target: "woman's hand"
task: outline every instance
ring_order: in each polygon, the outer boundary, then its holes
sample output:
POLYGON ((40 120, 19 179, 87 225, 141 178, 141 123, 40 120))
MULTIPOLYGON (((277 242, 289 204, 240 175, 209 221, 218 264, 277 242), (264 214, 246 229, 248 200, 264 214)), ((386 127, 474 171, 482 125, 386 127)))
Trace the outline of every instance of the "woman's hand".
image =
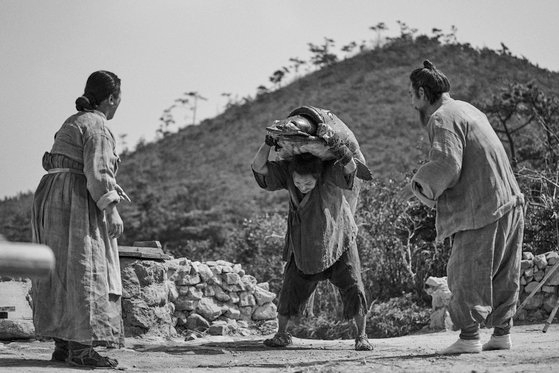
POLYGON ((109 205, 105 211, 106 221, 108 233, 110 238, 118 238, 123 232, 123 222, 117 210, 115 203, 109 205))

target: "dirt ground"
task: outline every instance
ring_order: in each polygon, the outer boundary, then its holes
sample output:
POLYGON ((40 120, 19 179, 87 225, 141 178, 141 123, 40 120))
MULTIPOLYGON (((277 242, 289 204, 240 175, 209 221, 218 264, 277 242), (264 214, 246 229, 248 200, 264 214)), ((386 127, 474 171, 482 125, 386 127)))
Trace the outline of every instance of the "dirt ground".
MULTIPOLYGON (((434 352, 452 343, 458 338, 458 332, 447 332, 427 333, 388 339, 371 339, 375 349, 370 352, 357 352, 353 350, 353 340, 322 341, 294 338, 294 345, 284 349, 268 349, 261 344, 263 337, 209 337, 187 342, 178 339, 170 341, 157 340, 127 339, 125 349, 99 351, 118 359, 121 367, 128 372, 291 372, 443 372, 559 372, 559 324, 552 324, 546 333, 542 333, 543 324, 517 326, 513 328, 513 349, 508 351, 489 351, 478 354, 467 354, 447 356, 438 356, 434 352)), ((49 362, 53 346, 53 342, 27 341, 0 342, 0 372, 78 372, 90 369, 72 367, 64 363, 49 362)), ((489 339, 490 331, 483 329, 482 341, 489 339)), ((97 369, 96 371, 111 371, 115 370, 97 369)))

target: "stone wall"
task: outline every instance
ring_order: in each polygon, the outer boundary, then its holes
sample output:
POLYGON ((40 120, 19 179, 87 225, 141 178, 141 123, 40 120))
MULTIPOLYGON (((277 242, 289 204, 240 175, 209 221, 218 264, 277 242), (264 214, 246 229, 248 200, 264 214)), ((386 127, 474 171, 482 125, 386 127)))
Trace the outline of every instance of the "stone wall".
MULTIPOLYGON (((515 316, 515 320, 524 321, 545 321, 556 304, 559 296, 559 269, 556 269, 553 273, 519 312, 515 316)), ((551 252, 534 256, 531 252, 524 252, 522 256, 521 269, 519 306, 525 300, 534 289, 538 287, 540 283, 553 267, 559 260, 559 252, 551 252)), ((450 330, 454 327, 448 313, 448 303, 452 294, 448 288, 447 284, 446 277, 440 278, 431 277, 426 281, 427 291, 432 297, 432 310, 430 324, 430 328, 437 330, 450 330)))
MULTIPOLYGON (((547 320, 551 311, 557 303, 559 283, 559 267, 553 273, 538 290, 529 300, 520 312, 517 313, 516 318, 521 321, 525 321, 547 320)), ((559 260, 559 252, 551 252, 534 256, 531 252, 524 252, 521 267, 522 274, 521 279, 520 302, 524 301, 529 295, 540 283, 547 274, 559 260)))
MULTIPOLYGON (((123 288, 122 305, 122 313, 126 337, 168 337, 185 335, 191 338, 204 333, 215 335, 236 334, 240 335, 259 334, 269 334, 277 329, 277 318, 276 307, 272 302, 277 295, 269 291, 268 283, 260 283, 252 276, 245 273, 240 264, 234 264, 224 261, 216 261, 204 263, 194 262, 184 258, 161 261, 120 258, 123 288)), ((30 293, 31 282, 27 279, 0 278, 0 306, 15 307, 15 311, 9 311, 7 319, 0 319, 0 340, 5 340, 34 337, 30 293)))
POLYGON ((244 335, 259 333, 267 334, 277 329, 277 318, 276 307, 272 302, 276 295, 268 290, 268 283, 260 283, 252 276, 245 273, 240 264, 235 264, 220 260, 203 263, 181 258, 164 261, 140 260, 121 258, 121 267, 123 287, 123 317, 126 336, 175 336, 180 332, 192 338, 202 333, 217 335, 235 334, 244 335))

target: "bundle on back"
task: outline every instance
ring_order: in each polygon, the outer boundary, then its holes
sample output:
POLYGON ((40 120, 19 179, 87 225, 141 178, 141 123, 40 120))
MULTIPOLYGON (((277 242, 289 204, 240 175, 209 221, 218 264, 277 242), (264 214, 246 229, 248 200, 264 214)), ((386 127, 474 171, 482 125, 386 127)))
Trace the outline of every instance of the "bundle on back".
POLYGON ((272 126, 267 127, 268 134, 275 138, 279 146, 277 150, 280 159, 287 159, 297 154, 310 153, 321 159, 326 160, 337 159, 336 154, 346 148, 350 150, 357 165, 356 176, 363 180, 371 180, 372 176, 355 136, 345 123, 329 110, 308 106, 302 106, 292 111, 286 119, 275 121, 272 126))

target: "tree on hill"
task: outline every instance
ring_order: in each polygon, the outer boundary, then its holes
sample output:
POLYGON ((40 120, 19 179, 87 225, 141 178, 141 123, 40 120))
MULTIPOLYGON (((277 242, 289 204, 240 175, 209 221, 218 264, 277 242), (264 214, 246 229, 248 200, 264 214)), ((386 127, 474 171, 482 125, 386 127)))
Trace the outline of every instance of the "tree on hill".
POLYGON ((370 29, 376 32, 376 38, 375 47, 378 48, 382 45, 382 41, 381 36, 382 38, 382 32, 388 30, 388 28, 384 22, 381 22, 374 26, 371 26, 370 29))
POLYGON ((309 49, 312 54, 310 60, 313 64, 319 68, 319 69, 332 64, 338 61, 338 57, 332 50, 335 44, 334 40, 330 38, 324 38, 324 43, 320 45, 316 45, 312 43, 308 43, 309 49))
POLYGON ((286 67, 282 67, 282 68, 275 71, 269 78, 270 82, 271 82, 275 85, 277 89, 281 87, 281 83, 287 73, 289 73, 289 69, 286 67))
POLYGON ((556 96, 549 96, 534 83, 521 84, 514 82, 504 87, 499 94, 493 95, 492 101, 483 107, 494 125, 494 129, 498 134, 503 136, 502 141, 508 146, 509 154, 514 168, 518 169, 520 156, 523 165, 534 170, 540 170, 547 174, 557 173, 559 156, 559 100, 556 96), (530 131, 524 130, 530 125, 530 131))
POLYGON ((405 40, 409 40, 413 39, 415 35, 418 31, 418 29, 408 26, 407 23, 406 23, 402 21, 398 20, 396 21, 400 29, 400 34, 399 38, 405 40))

